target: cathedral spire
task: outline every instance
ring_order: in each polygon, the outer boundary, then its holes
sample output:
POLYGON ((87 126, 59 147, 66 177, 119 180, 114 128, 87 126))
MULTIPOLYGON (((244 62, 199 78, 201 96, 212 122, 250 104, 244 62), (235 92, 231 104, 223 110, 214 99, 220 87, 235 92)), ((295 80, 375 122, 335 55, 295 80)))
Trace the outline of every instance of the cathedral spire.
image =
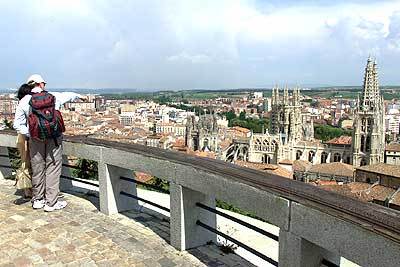
POLYGON ((284 89, 284 95, 283 104, 285 105, 289 104, 289 96, 288 89, 287 85, 284 89))
POLYGON ((277 85, 276 87, 275 91, 276 89, 275 96, 275 104, 278 105, 279 103, 279 97, 280 99, 279 92, 279 88, 277 85))
POLYGON ((272 89, 272 93, 271 102, 272 105, 276 105, 277 103, 274 101, 276 100, 275 93, 275 85, 272 89))
POLYGON ((297 105, 296 104, 296 97, 297 91, 295 90, 297 90, 295 86, 292 90, 292 101, 291 101, 293 106, 297 105))
POLYGON ((353 125, 352 147, 353 155, 353 165, 358 166, 362 166, 368 164, 375 164, 384 161, 385 133, 384 108, 384 103, 379 91, 377 65, 376 61, 369 57, 365 69, 364 81, 363 86, 363 90, 357 98, 357 107, 355 111, 353 125))
POLYGON ((361 102, 361 108, 370 110, 376 108, 380 101, 379 85, 378 80, 377 65, 376 60, 373 61, 371 57, 369 57, 367 63, 365 70, 363 89, 362 97, 361 102))

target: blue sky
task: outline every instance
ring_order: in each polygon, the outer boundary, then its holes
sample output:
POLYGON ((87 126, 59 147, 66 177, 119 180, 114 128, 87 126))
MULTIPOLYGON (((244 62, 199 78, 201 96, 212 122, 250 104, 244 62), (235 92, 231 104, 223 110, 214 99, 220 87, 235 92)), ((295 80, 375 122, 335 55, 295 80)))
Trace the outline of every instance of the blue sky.
POLYGON ((400 84, 400 1, 307 1, 201 0, 196 1, 182 0, 112 0, 20 0, 16 1, 0 0, 1 17, 0 22, 0 39, 2 43, 0 54, 2 61, 0 87, 16 87, 32 73, 41 73, 47 80, 50 87, 105 88, 150 88, 154 89, 231 88, 262 87, 275 84, 286 85, 361 85, 366 58, 371 54, 377 58, 381 84, 400 84))

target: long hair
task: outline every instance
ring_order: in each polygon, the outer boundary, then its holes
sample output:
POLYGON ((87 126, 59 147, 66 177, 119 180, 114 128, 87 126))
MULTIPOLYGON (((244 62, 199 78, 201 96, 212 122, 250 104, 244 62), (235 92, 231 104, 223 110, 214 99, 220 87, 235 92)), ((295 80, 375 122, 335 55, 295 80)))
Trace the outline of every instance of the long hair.
POLYGON ((31 94, 32 86, 27 84, 22 84, 19 89, 17 94, 17 98, 20 100, 26 95, 31 94))

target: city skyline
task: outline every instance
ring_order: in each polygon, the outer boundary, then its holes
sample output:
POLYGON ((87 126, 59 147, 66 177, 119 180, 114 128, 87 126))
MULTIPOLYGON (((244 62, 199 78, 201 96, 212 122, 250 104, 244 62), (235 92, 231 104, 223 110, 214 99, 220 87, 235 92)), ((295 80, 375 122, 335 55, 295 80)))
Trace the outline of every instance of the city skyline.
POLYGON ((361 86, 362 76, 359 71, 369 54, 377 58, 381 72, 380 85, 395 85, 400 83, 395 67, 400 58, 400 1, 340 1, 333 4, 328 1, 221 1, 174 1, 167 4, 159 1, 141 2, 118 1, 112 5, 104 1, 44 1, 0 1, 4 24, 0 36, 9 43, 0 53, 5 63, 2 67, 3 78, 0 84, 0 88, 17 88, 31 73, 42 73, 51 88, 106 88, 189 89, 257 88, 270 87, 275 84, 302 85, 361 86))

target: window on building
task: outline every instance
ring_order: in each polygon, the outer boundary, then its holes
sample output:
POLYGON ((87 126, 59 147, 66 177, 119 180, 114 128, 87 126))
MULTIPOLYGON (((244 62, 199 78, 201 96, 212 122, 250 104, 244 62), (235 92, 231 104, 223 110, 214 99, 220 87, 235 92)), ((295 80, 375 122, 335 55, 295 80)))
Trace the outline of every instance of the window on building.
POLYGON ((269 144, 268 140, 264 140, 263 142, 263 146, 262 150, 265 151, 269 151, 269 144))
POLYGON ((329 153, 323 152, 321 154, 321 163, 326 163, 327 162, 328 154, 329 153))
POLYGON ((256 139, 254 149, 257 150, 261 150, 261 141, 258 139, 256 139))
POLYGON ((263 163, 271 164, 271 157, 268 155, 263 155, 263 163))
POLYGON ((372 119, 368 119, 367 124, 367 131, 370 132, 372 127, 372 119))
POLYGON ((299 160, 300 159, 302 155, 302 151, 298 150, 296 152, 296 160, 299 160))
POLYGON ((209 148, 209 140, 206 138, 205 138, 203 143, 203 147, 202 150, 210 149, 209 148))
POLYGON ((339 153, 335 153, 334 156, 334 162, 340 162, 341 160, 341 154, 339 153))
POLYGON ((285 116, 283 112, 281 112, 280 115, 280 121, 284 121, 285 120, 285 116))
POLYGON ((361 152, 365 152, 365 137, 363 134, 361 137, 361 147, 360 148, 361 152))
POLYGON ((367 136, 366 141, 366 147, 365 151, 368 152, 370 152, 370 149, 371 145, 370 147, 371 141, 371 140, 370 136, 367 136))
POLYGON ((277 152, 278 148, 278 145, 275 139, 274 141, 273 139, 272 144, 272 150, 273 152, 277 152))
POLYGON ((309 151, 308 156, 308 160, 309 162, 313 162, 314 156, 315 156, 315 152, 313 151, 309 151))
POLYGON ((361 131, 365 132, 366 128, 366 119, 364 119, 366 118, 362 119, 361 127, 361 131))
POLYGON ((367 165, 366 160, 365 158, 362 158, 360 164, 360 166, 364 166, 367 165))

